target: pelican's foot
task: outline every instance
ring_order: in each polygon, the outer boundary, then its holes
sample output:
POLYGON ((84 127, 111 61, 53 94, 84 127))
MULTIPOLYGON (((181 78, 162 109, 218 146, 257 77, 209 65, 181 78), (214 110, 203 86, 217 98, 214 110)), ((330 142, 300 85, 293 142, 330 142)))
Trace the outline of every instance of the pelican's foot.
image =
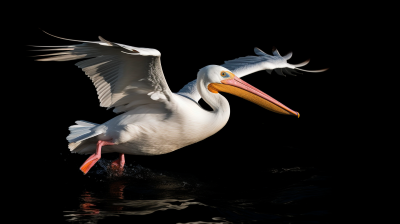
POLYGON ((124 154, 120 153, 119 156, 119 158, 111 163, 110 168, 111 172, 113 172, 113 173, 118 175, 122 175, 124 169, 125 159, 124 154))
POLYGON ((80 169, 84 174, 88 174, 87 173, 95 164, 101 157, 101 156, 96 154, 92 154, 83 164, 80 168, 80 169))
POLYGON ((101 147, 107 145, 113 145, 115 144, 110 141, 106 141, 100 140, 97 143, 96 152, 89 157, 83 164, 80 168, 81 171, 85 174, 89 173, 88 172, 101 157, 101 147))

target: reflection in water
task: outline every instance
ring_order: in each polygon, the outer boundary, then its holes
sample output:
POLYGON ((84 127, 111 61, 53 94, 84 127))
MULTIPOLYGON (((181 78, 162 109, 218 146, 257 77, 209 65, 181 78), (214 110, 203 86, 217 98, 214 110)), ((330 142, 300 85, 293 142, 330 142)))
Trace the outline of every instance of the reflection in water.
POLYGON ((120 199, 124 199, 123 195, 123 191, 126 186, 125 183, 125 181, 115 181, 110 183, 110 189, 109 193, 112 197, 120 199))
MULTIPOLYGON (((96 171, 92 176, 88 176, 88 179, 92 178, 95 182, 90 182, 85 186, 91 190, 85 189, 80 196, 81 201, 79 207, 76 211, 64 211, 64 216, 66 220, 72 222, 79 221, 94 223, 107 217, 119 217, 122 215, 129 215, 140 216, 149 215, 158 212, 171 211, 173 210, 178 211, 186 209, 192 206, 200 206, 207 207, 207 205, 190 198, 186 199, 139 199, 145 196, 156 194, 150 197, 167 197, 172 196, 167 192, 172 189, 178 190, 181 188, 186 190, 194 186, 189 180, 183 181, 179 178, 173 177, 160 173, 155 173, 150 170, 139 165, 126 167, 122 176, 117 176, 108 169, 108 164, 111 161, 101 160, 99 164, 101 169, 96 171), (125 198, 124 192, 128 192, 129 197, 125 198), (160 195, 160 190, 163 191, 160 195), (139 181, 146 180, 143 182, 139 181)), ((228 223, 221 217, 211 217, 213 221, 208 223, 228 223)), ((205 222, 191 222, 194 223, 207 223, 205 222)))
MULTIPOLYGON (((87 218, 81 216, 89 216, 87 215, 94 216, 88 219, 92 220, 97 219, 102 219, 108 216, 131 215, 148 215, 153 213, 157 211, 176 210, 182 210, 187 208, 192 205, 208 206, 204 204, 199 202, 191 201, 191 199, 185 200, 168 199, 160 200, 114 200, 101 199, 95 198, 86 193, 82 195, 83 201, 80 207, 80 211, 66 212, 64 213, 71 213, 64 216, 71 218, 67 221, 82 221, 87 218), (106 204, 107 210, 101 210, 97 207, 102 207, 106 204)), ((219 219, 222 220, 222 218, 215 217, 215 219, 219 219)))
POLYGON ((82 196, 83 201, 80 205, 80 210, 84 212, 82 215, 92 215, 99 214, 100 212, 100 210, 96 208, 95 209, 95 204, 93 204, 96 199, 91 197, 90 193, 86 191, 82 194, 81 198, 82 196))
MULTIPOLYGON (((79 211, 65 211, 65 216, 68 221, 87 221, 94 222, 98 220, 101 220, 107 217, 118 217, 121 215, 129 215, 142 216, 151 214, 157 212, 176 210, 177 211, 186 209, 190 206, 196 205, 199 206, 208 206, 202 203, 197 202, 192 199, 187 199, 183 200, 177 199, 147 200, 125 200, 119 197, 124 194, 121 190, 120 192, 112 191, 111 188, 124 190, 124 185, 120 182, 118 185, 114 184, 110 188, 110 193, 115 195, 114 199, 107 198, 103 199, 93 197, 92 194, 86 191, 81 195, 82 201, 79 211)), ((221 217, 212 217, 213 222, 189 222, 192 223, 230 223, 221 217)))
POLYGON ((128 212, 128 214, 135 215, 147 215, 157 211, 162 211, 170 209, 179 210, 185 209, 186 208, 191 205, 200 205, 207 206, 203 204, 198 202, 191 202, 189 201, 193 199, 186 200, 167 199, 163 200, 139 200, 129 201, 118 203, 115 204, 120 205, 137 209, 137 211, 132 211, 128 212))
MULTIPOLYGON (((103 160, 98 168, 87 175, 80 198, 79 206, 73 206, 68 211, 64 211, 64 216, 67 221, 76 222, 95 223, 100 220, 111 219, 118 223, 123 217, 129 217, 129 221, 152 222, 156 219, 165 219, 165 223, 229 223, 259 221, 289 221, 295 223, 293 218, 316 217, 326 215, 327 211, 320 207, 321 201, 316 201, 316 206, 307 208, 308 204, 301 203, 305 200, 309 201, 323 197, 329 189, 318 185, 322 179, 317 175, 312 175, 295 182, 295 184, 288 185, 272 191, 269 184, 249 186, 243 188, 236 186, 236 182, 225 184, 204 183, 192 177, 162 172, 154 172, 139 165, 135 166, 128 165, 122 176, 116 177, 106 169, 109 161, 103 160), (300 204, 300 207, 286 207, 282 210, 282 206, 295 206, 300 204), (275 192, 271 197, 271 192, 275 192)), ((271 176, 269 182, 274 184, 272 177, 279 175, 285 179, 294 177, 298 178, 300 173, 308 172, 310 168, 292 168, 274 169, 269 172, 271 176)))

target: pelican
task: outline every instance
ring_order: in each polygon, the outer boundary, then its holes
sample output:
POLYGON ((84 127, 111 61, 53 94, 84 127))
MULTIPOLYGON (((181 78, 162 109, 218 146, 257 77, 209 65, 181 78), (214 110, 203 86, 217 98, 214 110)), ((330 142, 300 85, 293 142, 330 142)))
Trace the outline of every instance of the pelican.
POLYGON ((321 72, 327 69, 310 71, 297 68, 307 64, 309 60, 299 64, 293 65, 286 62, 291 58, 292 52, 282 57, 277 49, 273 49, 273 55, 269 55, 257 48, 253 49, 258 56, 249 56, 227 61, 222 65, 209 65, 201 68, 197 74, 197 79, 187 84, 177 93, 171 92, 164 77, 160 60, 161 53, 157 49, 135 47, 108 41, 99 36, 100 41, 83 41, 63 38, 44 32, 54 37, 66 40, 80 42, 82 44, 58 46, 34 46, 46 48, 37 51, 60 51, 60 52, 37 56, 46 56, 36 61, 66 61, 80 59, 86 59, 74 64, 85 72, 95 85, 101 107, 113 108, 118 115, 102 124, 79 120, 73 125, 69 127, 70 133, 67 137, 69 143, 68 147, 72 153, 87 154, 92 154, 83 164, 80 169, 85 175, 100 158, 102 153, 119 153, 118 159, 112 162, 111 168, 122 173, 125 162, 124 154, 139 155, 159 155, 168 153, 203 140, 216 133, 224 127, 230 115, 230 108, 227 99, 218 92, 224 92, 241 97, 275 113, 300 117, 299 113, 291 109, 239 78, 261 70, 270 72, 274 70, 280 75, 295 75, 296 70, 311 72, 321 72), (211 107, 213 111, 204 110, 198 102, 202 98, 211 107))

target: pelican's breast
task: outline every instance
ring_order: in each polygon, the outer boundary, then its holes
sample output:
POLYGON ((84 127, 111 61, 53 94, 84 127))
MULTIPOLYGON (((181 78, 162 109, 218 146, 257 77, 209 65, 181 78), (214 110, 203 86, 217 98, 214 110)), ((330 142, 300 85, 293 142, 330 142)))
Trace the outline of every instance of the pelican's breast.
POLYGON ((119 152, 128 154, 141 155, 156 155, 168 153, 189 145, 200 141, 214 134, 222 128, 226 123, 227 119, 216 119, 215 114, 202 108, 195 102, 182 96, 175 94, 176 100, 174 105, 167 109, 159 104, 149 105, 142 106, 118 116, 104 124, 108 127, 105 135, 113 139, 117 145, 113 148, 119 152))

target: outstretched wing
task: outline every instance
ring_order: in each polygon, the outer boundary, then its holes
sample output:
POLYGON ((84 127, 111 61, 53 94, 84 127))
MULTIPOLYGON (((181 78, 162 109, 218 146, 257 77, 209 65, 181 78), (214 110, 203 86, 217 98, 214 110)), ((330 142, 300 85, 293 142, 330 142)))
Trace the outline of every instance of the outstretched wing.
MULTIPOLYGON (((284 76, 286 74, 291 75, 302 74, 296 70, 308 72, 322 72, 328 69, 314 70, 313 71, 300 69, 297 67, 301 67, 309 63, 309 60, 295 65, 287 63, 287 60, 291 58, 292 54, 291 52, 284 56, 281 56, 276 48, 273 49, 273 55, 269 55, 264 52, 258 48, 254 48, 255 53, 259 56, 250 56, 242 57, 227 61, 220 66, 227 68, 237 76, 242 77, 249 74, 254 73, 258 71, 265 70, 271 75, 273 69, 278 74, 284 76)), ((185 85, 178 93, 179 94, 190 98, 198 102, 201 98, 201 97, 197 90, 196 84, 196 80, 195 80, 185 85)))
POLYGON ((83 41, 66 39, 49 34, 50 35, 62 39, 73 41, 84 42, 83 44, 62 46, 35 46, 38 47, 49 47, 51 48, 38 51, 61 51, 56 53, 37 56, 48 56, 45 58, 37 59, 37 61, 65 61, 81 59, 86 59, 74 64, 84 71, 94 84, 100 101, 100 106, 110 108, 114 107, 114 112, 118 113, 126 111, 140 105, 158 103, 169 103, 173 98, 172 93, 168 86, 163 73, 160 60, 161 53, 155 49, 134 47, 108 41, 99 36, 100 41, 83 41))

